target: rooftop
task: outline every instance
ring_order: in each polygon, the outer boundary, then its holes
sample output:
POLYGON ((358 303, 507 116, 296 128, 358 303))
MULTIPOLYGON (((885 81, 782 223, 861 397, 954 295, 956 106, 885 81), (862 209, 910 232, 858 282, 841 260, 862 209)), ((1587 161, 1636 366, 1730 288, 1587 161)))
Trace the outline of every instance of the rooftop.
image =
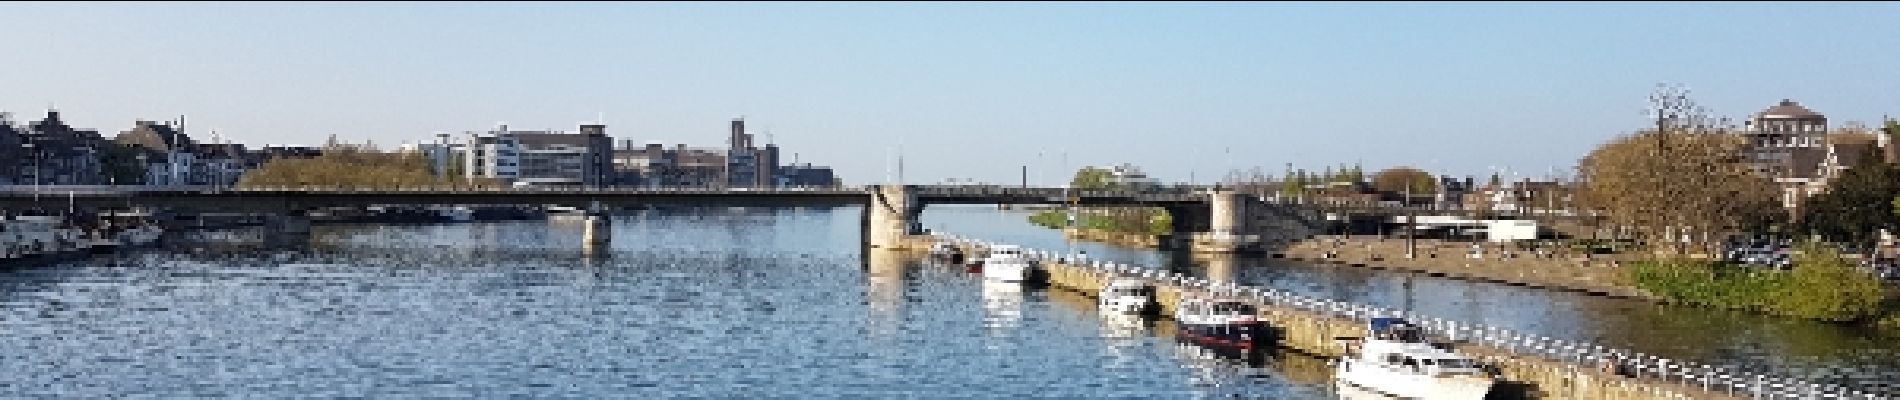
POLYGON ((1788 99, 1784 99, 1778 104, 1763 111, 1756 114, 1755 118, 1800 119, 1824 118, 1824 116, 1798 104, 1798 103, 1788 99))

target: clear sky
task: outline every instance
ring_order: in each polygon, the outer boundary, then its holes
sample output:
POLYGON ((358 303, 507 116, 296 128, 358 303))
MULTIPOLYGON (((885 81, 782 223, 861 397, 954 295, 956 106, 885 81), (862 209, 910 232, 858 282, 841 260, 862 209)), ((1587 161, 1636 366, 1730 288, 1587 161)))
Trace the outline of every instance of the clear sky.
POLYGON ((892 154, 903 154, 907 183, 963 178, 1014 183, 1028 164, 1031 180, 1057 182, 1078 166, 1133 162, 1162 180, 1210 182, 1230 169, 1262 166, 1276 176, 1286 168, 1362 162, 1368 171, 1403 164, 1456 175, 1488 175, 1491 167, 1509 167, 1527 178, 1570 166, 1595 145, 1643 126, 1646 97, 1659 82, 1685 83, 1702 104, 1722 115, 1746 116, 1790 97, 1842 123, 1900 113, 1900 4, 1775 2, 1666 4, 1132 3, 596 3, 258 4, 0 3, 0 110, 34 121, 52 104, 77 126, 113 133, 129 129, 136 118, 167 120, 183 113, 195 138, 215 128, 225 137, 248 144, 318 144, 327 136, 389 144, 508 123, 513 129, 571 129, 602 114, 615 138, 720 147, 730 118, 741 116, 803 162, 834 166, 850 184, 886 181, 892 154))

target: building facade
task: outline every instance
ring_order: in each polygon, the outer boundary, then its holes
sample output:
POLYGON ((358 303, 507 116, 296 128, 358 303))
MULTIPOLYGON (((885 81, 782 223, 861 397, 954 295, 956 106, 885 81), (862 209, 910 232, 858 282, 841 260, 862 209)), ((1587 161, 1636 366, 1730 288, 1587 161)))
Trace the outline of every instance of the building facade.
POLYGON ((488 179, 516 186, 581 186, 594 187, 612 184, 615 176, 612 141, 605 133, 605 125, 581 125, 578 132, 570 133, 555 131, 510 131, 505 124, 495 130, 486 132, 468 132, 468 139, 460 150, 465 164, 464 177, 488 179))
POLYGON ((25 129, 15 127, 7 113, 0 113, 0 185, 12 185, 21 182, 22 165, 25 158, 25 129))
POLYGON ((96 131, 76 129, 66 124, 57 110, 49 110, 45 118, 32 124, 22 137, 23 153, 17 161, 21 163, 17 168, 21 169, 19 184, 58 185, 95 185, 106 184, 98 158, 103 148, 108 143, 96 131))
POLYGON ((732 120, 728 142, 726 180, 729 187, 751 188, 772 187, 779 185, 779 173, 778 146, 769 143, 762 147, 755 146, 754 135, 746 131, 744 119, 732 120))
POLYGON ((831 168, 824 166, 814 166, 808 163, 800 163, 783 166, 780 170, 781 186, 804 187, 836 187, 842 185, 831 168))
POLYGON ((121 133, 114 138, 116 144, 136 147, 145 158, 146 177, 145 183, 149 185, 186 185, 191 183, 193 166, 197 163, 195 151, 198 145, 172 124, 143 120, 137 120, 133 129, 121 133))

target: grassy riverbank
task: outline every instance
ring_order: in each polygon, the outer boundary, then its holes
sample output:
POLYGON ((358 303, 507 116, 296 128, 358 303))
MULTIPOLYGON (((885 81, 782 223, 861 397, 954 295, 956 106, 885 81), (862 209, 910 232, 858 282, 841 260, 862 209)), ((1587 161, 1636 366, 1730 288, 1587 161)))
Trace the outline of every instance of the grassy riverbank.
MULTIPOLYGON (((1167 234, 1171 228, 1171 219, 1165 210, 1154 208, 1126 208, 1124 209, 1103 209, 1077 210, 1075 228, 1083 230, 1093 230, 1113 233, 1158 236, 1167 234)), ((1069 228, 1067 221, 1068 212, 1063 210, 1051 210, 1035 213, 1028 218, 1031 223, 1047 228, 1056 229, 1069 228)))
MULTIPOLYGON (((1861 270, 1838 253, 1824 246, 1808 245, 1801 250, 1792 271, 1780 271, 1701 260, 1658 260, 1635 263, 1631 271, 1633 280, 1638 287, 1673 301, 1706 306, 1746 309, 1787 316, 1841 322, 1873 320, 1882 316, 1886 294, 1879 279, 1861 270)), ((1883 325, 1893 325, 1894 314, 1888 314, 1883 325)))

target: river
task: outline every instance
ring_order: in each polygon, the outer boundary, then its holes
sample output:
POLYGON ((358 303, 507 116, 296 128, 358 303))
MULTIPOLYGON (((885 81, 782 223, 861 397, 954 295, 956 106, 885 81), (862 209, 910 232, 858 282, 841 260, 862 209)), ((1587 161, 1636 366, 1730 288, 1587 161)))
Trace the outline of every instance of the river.
MULTIPOLYGON (((972 273, 861 248, 858 208, 824 209, 649 211, 617 216, 607 248, 584 249, 580 224, 560 221, 516 221, 455 224, 319 225, 299 244, 265 244, 255 229, 185 233, 163 247, 46 265, 7 265, 0 275, 0 351, 10 373, 0 380, 0 396, 11 397, 667 397, 1039 397, 1312 399, 1333 397, 1324 361, 1286 353, 1251 362, 1216 358, 1172 341, 1165 321, 1133 324, 1097 318, 1091 300, 1065 291, 986 285, 972 273)), ((1258 259, 1198 258, 1090 243, 1066 243, 1058 232, 1028 225, 1024 212, 981 207, 932 207, 923 214, 926 228, 1052 250, 1079 249, 1096 258, 1176 269, 1205 276, 1390 307, 1543 335, 1867 388, 1900 386, 1900 346, 1866 332, 1827 324, 1399 273, 1258 259)))
POLYGON ((918 263, 883 251, 865 253, 859 245, 859 209, 646 212, 616 217, 609 248, 584 250, 580 225, 559 220, 406 225, 319 225, 305 242, 266 244, 255 229, 181 234, 166 247, 50 264, 8 266, 0 275, 0 352, 9 372, 0 381, 0 397, 339 397, 732 398, 895 397, 1329 398, 1324 362, 1292 356, 1251 364, 1214 358, 1168 339, 1165 325, 1103 323, 1088 299, 1067 292, 984 285, 980 278, 949 266, 918 263))

